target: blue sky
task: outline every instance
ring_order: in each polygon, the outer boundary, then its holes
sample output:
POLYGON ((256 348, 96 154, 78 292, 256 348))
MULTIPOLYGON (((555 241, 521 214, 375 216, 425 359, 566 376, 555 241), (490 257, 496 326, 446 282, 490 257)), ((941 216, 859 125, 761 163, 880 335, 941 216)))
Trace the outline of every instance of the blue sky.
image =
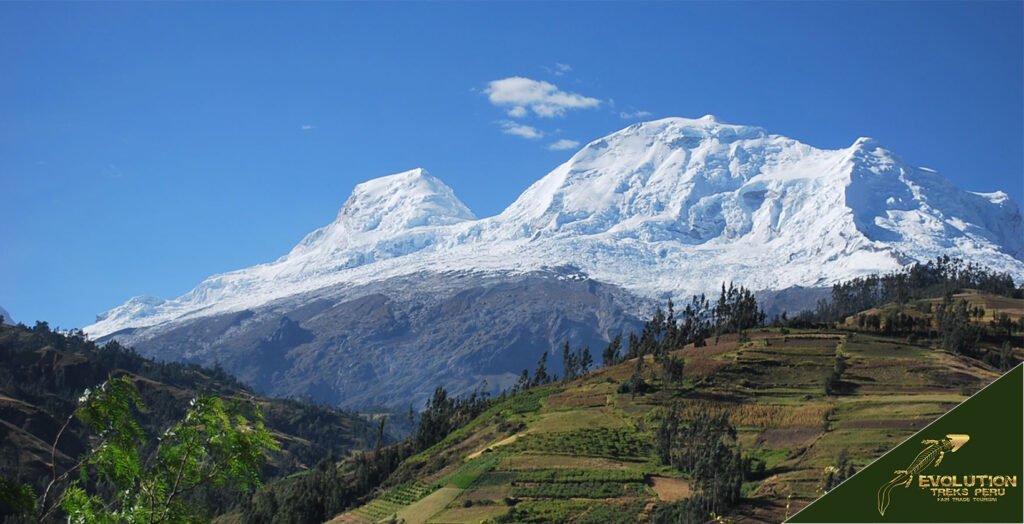
POLYGON ((913 164, 935 168, 969 191, 1003 190, 1024 202, 1024 16, 1021 2, 643 3, 372 3, 173 3, 0 3, 0 224, 0 303, 18 320, 78 328, 133 295, 179 296, 208 275, 276 259, 311 230, 331 221, 356 182, 419 166, 447 182, 478 216, 496 214, 532 182, 573 154, 571 148, 645 118, 714 114, 726 122, 757 125, 820 147, 846 147, 859 136, 872 136, 913 164))

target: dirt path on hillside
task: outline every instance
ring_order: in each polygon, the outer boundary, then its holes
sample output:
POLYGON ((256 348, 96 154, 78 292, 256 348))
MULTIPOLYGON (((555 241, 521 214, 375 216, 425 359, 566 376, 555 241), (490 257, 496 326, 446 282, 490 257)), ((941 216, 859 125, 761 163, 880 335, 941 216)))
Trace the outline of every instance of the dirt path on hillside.
POLYGON ((478 457, 488 450, 494 451, 492 449, 514 443, 523 433, 517 433, 493 443, 479 450, 469 454, 465 459, 465 461, 471 460, 478 457))

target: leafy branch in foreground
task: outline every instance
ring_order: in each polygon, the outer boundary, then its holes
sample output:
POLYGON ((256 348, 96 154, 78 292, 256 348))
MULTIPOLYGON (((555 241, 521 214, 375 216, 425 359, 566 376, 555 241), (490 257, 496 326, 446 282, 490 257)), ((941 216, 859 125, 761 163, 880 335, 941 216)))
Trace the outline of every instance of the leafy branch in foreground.
POLYGON ((96 445, 74 466, 59 476, 55 473, 41 500, 39 520, 43 520, 58 507, 63 509, 71 523, 173 523, 205 520, 201 510, 188 502, 190 492, 200 486, 226 487, 244 490, 260 485, 259 475, 267 451, 277 450, 277 444, 263 425, 262 414, 254 403, 238 400, 226 400, 213 396, 200 396, 194 399, 184 417, 158 437, 154 450, 142 461, 146 437, 133 415, 144 408, 129 377, 109 378, 98 388, 83 395, 75 414, 97 437, 96 445), (50 505, 47 500, 53 488, 66 481, 77 471, 79 478, 70 482, 58 499, 50 505))

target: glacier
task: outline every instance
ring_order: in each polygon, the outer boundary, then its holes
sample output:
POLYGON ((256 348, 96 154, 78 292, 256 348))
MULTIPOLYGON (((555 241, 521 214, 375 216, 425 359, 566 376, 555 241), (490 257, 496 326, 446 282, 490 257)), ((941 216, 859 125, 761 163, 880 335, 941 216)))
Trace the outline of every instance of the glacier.
POLYGON ((911 166, 871 138, 858 138, 847 149, 821 149, 751 126, 726 124, 709 115, 697 119, 669 118, 635 124, 591 143, 532 185, 500 214, 480 219, 440 180, 419 168, 358 184, 333 222, 311 233, 285 255, 272 262, 209 277, 189 292, 177 298, 135 297, 101 315, 83 331, 95 338, 243 310, 321 289, 359 286, 420 273, 524 274, 553 267, 574 267, 587 277, 645 297, 661 299, 712 291, 728 280, 755 290, 779 290, 797 286, 819 287, 866 274, 889 271, 944 255, 957 256, 1010 274, 1019 282, 1024 276, 1024 219, 1017 204, 1003 192, 975 193, 962 190, 932 169, 911 166))

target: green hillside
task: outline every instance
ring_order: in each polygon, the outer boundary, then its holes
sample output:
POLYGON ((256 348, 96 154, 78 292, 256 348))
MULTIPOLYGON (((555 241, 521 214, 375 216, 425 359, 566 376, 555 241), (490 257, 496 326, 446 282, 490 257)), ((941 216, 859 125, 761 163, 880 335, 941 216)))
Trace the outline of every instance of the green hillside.
MULTIPOLYGON (((646 356, 640 372, 646 387, 643 393, 622 392, 637 370, 636 358, 596 371, 571 382, 542 385, 495 401, 486 411, 432 447, 407 459, 368 503, 333 518, 335 523, 368 523, 398 519, 407 522, 625 522, 656 521, 668 514, 665 508, 700 493, 699 483, 688 473, 659 459, 659 429, 674 406, 684 428, 698 420, 725 413, 736 434, 725 439, 742 455, 743 473, 739 500, 723 514, 726 520, 779 522, 858 469, 891 448, 999 376, 1000 370, 982 359, 999 348, 996 340, 982 340, 971 354, 956 354, 941 348, 941 340, 858 332, 853 325, 842 329, 807 329, 763 328, 710 340, 705 347, 688 346, 670 353, 684 362, 683 378, 671 381, 651 355, 646 356)), ((1024 300, 972 294, 970 300, 987 304, 989 315, 1024 311, 1024 300)), ((1020 359, 1020 348, 1011 358, 1020 359)))
MULTIPOLYGON (((39 495, 51 477, 50 462, 52 453, 59 471, 64 471, 89 449, 89 432, 79 420, 73 418, 54 449, 55 438, 87 388, 94 388, 112 375, 129 377, 141 395, 146 411, 138 414, 144 429, 152 435, 162 432, 185 413, 191 400, 201 393, 228 398, 252 399, 260 406, 268 429, 280 444, 281 451, 273 455, 264 469, 264 478, 272 479, 302 471, 331 456, 342 457, 355 450, 372 447, 377 437, 377 425, 353 413, 291 400, 271 399, 257 395, 222 370, 175 363, 157 363, 115 343, 99 346, 74 333, 68 334, 53 331, 43 322, 34 327, 0 325, 0 443, 0 479, 27 484, 39 495)), ((223 511, 237 503, 236 497, 212 491, 198 495, 223 511)))

